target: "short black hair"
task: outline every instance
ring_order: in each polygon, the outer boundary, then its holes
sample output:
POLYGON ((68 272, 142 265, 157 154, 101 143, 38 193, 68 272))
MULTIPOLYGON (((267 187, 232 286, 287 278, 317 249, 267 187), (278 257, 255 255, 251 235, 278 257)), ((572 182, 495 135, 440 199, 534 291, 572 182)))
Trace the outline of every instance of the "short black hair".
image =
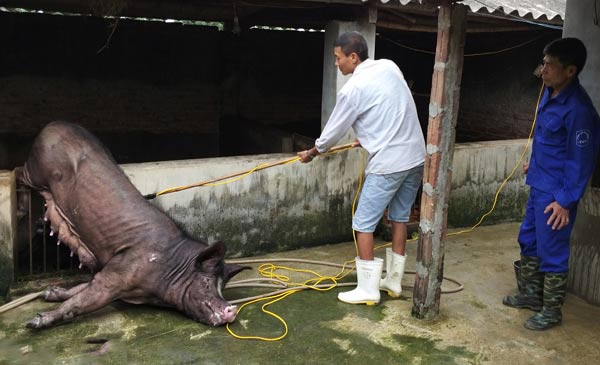
POLYGON ((356 53, 359 57, 361 61, 368 59, 368 46, 366 41, 364 37, 359 33, 354 31, 343 33, 338 37, 334 43, 334 47, 340 47, 343 53, 348 56, 352 53, 356 53))
POLYGON ((581 72, 585 64, 587 56, 586 48, 582 41, 576 38, 561 38, 553 41, 546 45, 543 51, 544 55, 557 58, 562 65, 566 67, 572 65, 577 66, 577 76, 581 72))

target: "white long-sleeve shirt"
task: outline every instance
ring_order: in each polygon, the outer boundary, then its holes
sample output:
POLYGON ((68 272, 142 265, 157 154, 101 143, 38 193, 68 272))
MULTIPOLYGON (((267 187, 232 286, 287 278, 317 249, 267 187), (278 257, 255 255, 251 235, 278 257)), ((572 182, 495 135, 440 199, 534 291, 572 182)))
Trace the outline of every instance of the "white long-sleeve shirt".
POLYGON ((373 60, 367 59, 356 67, 352 76, 338 93, 335 107, 319 138, 315 142, 317 150, 322 153, 335 145, 345 134, 351 126, 358 140, 369 155, 365 173, 386 174, 407 170, 423 163, 425 156, 425 143, 412 95, 402 73, 395 63, 387 59, 373 60))

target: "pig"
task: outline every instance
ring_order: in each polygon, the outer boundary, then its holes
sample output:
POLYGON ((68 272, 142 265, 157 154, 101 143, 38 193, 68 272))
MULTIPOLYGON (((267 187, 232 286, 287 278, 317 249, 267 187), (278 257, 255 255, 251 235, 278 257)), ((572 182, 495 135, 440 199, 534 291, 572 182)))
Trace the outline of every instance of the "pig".
POLYGON ((223 325, 235 321, 237 309, 223 298, 222 290, 228 280, 246 267, 224 263, 225 245, 221 242, 209 244, 189 238, 169 217, 147 201, 137 190, 97 138, 80 126, 65 122, 52 122, 42 129, 32 145, 30 153, 18 177, 26 185, 40 192, 46 203, 45 219, 50 221, 51 234, 57 234, 59 242, 67 245, 79 258, 81 265, 88 267, 94 273, 92 281, 67 289, 52 286, 43 293, 44 300, 62 303, 57 309, 39 314, 27 323, 27 327, 36 329, 45 328, 97 310, 116 300, 139 304, 144 303, 175 308, 194 320, 213 326, 223 325))

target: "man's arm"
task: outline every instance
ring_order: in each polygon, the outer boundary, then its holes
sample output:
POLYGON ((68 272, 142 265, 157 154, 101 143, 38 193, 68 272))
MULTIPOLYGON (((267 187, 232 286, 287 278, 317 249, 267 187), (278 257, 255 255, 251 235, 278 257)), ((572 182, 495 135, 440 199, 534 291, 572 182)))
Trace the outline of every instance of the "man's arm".
POLYGON ((334 109, 320 136, 315 142, 315 146, 308 150, 299 152, 298 155, 302 163, 307 163, 312 161, 318 154, 325 152, 335 145, 346 133, 354 123, 358 117, 358 113, 352 99, 352 94, 340 92, 334 109))
POLYGON ((569 209, 574 208, 583 195, 588 181, 594 170, 596 155, 596 146, 600 142, 596 140, 596 131, 598 127, 596 117, 584 111, 576 111, 571 114, 567 124, 568 128, 567 141, 567 157, 564 164, 564 173, 565 179, 564 186, 558 191, 553 194, 556 201, 546 207, 545 212, 553 211, 547 222, 554 229, 561 229, 569 223, 569 209))
POLYGON ((597 144, 600 142, 596 140, 598 124, 593 115, 580 111, 576 111, 570 115, 567 127, 568 131, 567 138, 567 154, 564 163, 564 175, 565 180, 563 188, 553 194, 556 200, 563 208, 572 208, 579 200, 583 195, 589 179, 593 173, 596 159, 595 153, 597 144))

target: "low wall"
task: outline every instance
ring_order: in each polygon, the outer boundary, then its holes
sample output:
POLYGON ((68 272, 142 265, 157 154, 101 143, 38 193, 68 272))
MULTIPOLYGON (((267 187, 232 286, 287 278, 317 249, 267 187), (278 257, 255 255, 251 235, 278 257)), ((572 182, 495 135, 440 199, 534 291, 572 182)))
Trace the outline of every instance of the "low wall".
POLYGON ((600 246, 598 242, 598 226, 600 219, 600 188, 589 186, 578 206, 577 217, 571 237, 571 254, 569 260, 569 265, 570 269, 569 273, 568 284, 569 289, 592 304, 600 305, 600 264, 600 246))
MULTIPOLYGON (((503 140, 501 141, 479 142, 456 144, 454 154, 451 191, 448 207, 448 227, 469 227, 478 222, 481 217, 492 208, 497 191, 516 165, 528 140, 503 140)), ((520 163, 510 180, 506 183, 498 197, 493 212, 487 216, 482 224, 491 224, 521 220, 524 214, 529 188, 525 183, 525 177, 520 163)), ((524 162, 529 160, 530 152, 530 147, 523 158, 524 162)))
MULTIPOLYGON (((160 196, 153 202, 175 220, 190 236, 210 242, 221 240, 227 244, 229 257, 234 257, 286 250, 352 239, 351 222, 351 206, 357 186, 361 152, 357 149, 320 158, 309 164, 295 163, 274 167, 254 173, 237 181, 222 185, 201 187, 160 196)), ((251 169, 261 164, 277 162, 294 156, 289 154, 262 155, 122 165, 123 170, 143 194, 153 193, 167 188, 185 185, 220 177, 251 169)))
MULTIPOLYGON (((263 170, 228 184, 195 188, 161 196, 152 201, 173 218, 190 236, 210 242, 222 240, 228 245, 228 257, 238 257, 352 240, 351 221, 351 207, 356 192, 362 156, 361 150, 356 149, 331 156, 321 156, 309 164, 292 163, 263 170)), ((525 145, 525 139, 504 141, 462 144, 456 144, 453 166, 452 188, 448 209, 448 225, 456 227, 472 226, 491 207, 497 190, 516 163, 525 145)), ((143 195, 173 187, 186 185, 248 170, 262 164, 288 159, 291 154, 269 154, 249 156, 188 160, 122 165, 123 170, 143 195)), ((0 172, 0 288, 6 287, 12 276, 12 255, 15 207, 14 177, 12 172, 0 172)), ((524 176, 519 168, 513 178, 506 184, 493 213, 486 218, 484 225, 522 219, 528 189, 524 184, 524 176)))
MULTIPOLYGON (((361 154, 357 149, 328 157, 320 157, 310 165, 297 163, 267 169, 230 184, 213 187, 202 187, 165 195, 155 199, 155 203, 177 221, 191 236, 209 241, 222 240, 228 244, 229 256, 242 256, 305 247, 351 239, 351 206, 357 186, 361 154)), ((456 144, 454 157, 452 187, 449 203, 448 225, 452 227, 470 227, 492 207, 496 191, 515 166, 527 140, 508 140, 491 142, 456 144)), ((123 165, 124 171, 144 195, 170 187, 185 185, 250 169, 262 163, 268 163, 289 158, 290 154, 271 154, 254 156, 123 165)), ((498 197, 495 209, 482 224, 490 224, 520 220, 523 216, 528 191, 520 165, 498 197)))

